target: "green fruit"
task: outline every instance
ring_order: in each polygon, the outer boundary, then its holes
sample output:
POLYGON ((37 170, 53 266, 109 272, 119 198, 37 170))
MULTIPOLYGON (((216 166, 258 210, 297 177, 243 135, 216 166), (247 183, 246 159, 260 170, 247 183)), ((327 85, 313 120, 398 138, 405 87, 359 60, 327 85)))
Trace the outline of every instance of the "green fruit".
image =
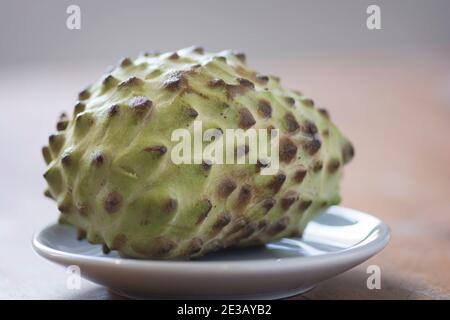
POLYGON ((262 75, 246 68, 244 55, 228 51, 215 54, 206 53, 200 48, 187 48, 174 53, 144 54, 135 60, 125 59, 101 80, 81 92, 72 117, 63 114, 57 124, 57 133, 50 136, 49 145, 43 148, 43 154, 48 167, 44 176, 49 186, 46 195, 55 200, 61 213, 60 222, 75 226, 79 231, 79 238, 86 237, 92 243, 103 244, 106 252, 114 250, 127 257, 164 259, 186 259, 200 256, 225 247, 262 244, 282 237, 300 235, 309 221, 325 207, 340 202, 339 183, 342 173, 342 166, 353 157, 353 147, 330 120, 327 111, 315 107, 313 101, 304 97, 301 93, 284 88, 276 77, 262 75), (175 164, 171 159, 171 151, 176 143, 171 141, 171 132, 178 128, 192 129, 194 120, 202 121, 204 128, 234 129, 239 128, 279 128, 280 164, 278 173, 270 176, 260 174, 260 164, 223 165, 217 164, 175 164))

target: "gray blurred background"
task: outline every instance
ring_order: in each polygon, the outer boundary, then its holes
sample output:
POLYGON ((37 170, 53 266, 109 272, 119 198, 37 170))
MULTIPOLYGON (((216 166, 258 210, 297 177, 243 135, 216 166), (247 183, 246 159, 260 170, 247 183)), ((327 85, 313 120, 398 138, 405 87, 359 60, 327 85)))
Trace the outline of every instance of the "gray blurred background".
POLYGON ((416 52, 430 50, 448 52, 450 41, 450 0, 396 0, 386 1, 348 0, 344 1, 328 0, 246 0, 224 0, 220 1, 202 0, 183 1, 143 0, 96 1, 78 0, 63 1, 39 0, 2 0, 0 6, 0 65, 11 67, 18 64, 49 63, 67 63, 100 61, 104 64, 115 62, 120 56, 137 54, 143 50, 173 50, 194 44, 203 46, 212 51, 230 48, 244 50, 251 59, 259 60, 296 59, 309 56, 333 57, 337 54, 350 54, 355 55, 371 53, 394 54, 400 52, 416 52), (366 9, 371 3, 381 6, 382 30, 370 31, 366 28, 366 9), (81 30, 68 30, 65 23, 67 18, 66 9, 72 3, 81 7, 81 30))
POLYGON ((328 108, 334 121, 355 145, 356 157, 346 168, 342 188, 343 205, 373 213, 391 225, 393 237, 388 247, 368 263, 377 263, 383 270, 383 290, 367 291, 365 265, 324 283, 306 296, 310 298, 401 298, 450 298, 450 280, 448 276, 450 237, 450 165, 450 0, 345 0, 258 0, 176 0, 164 1, 122 0, 118 1, 56 0, 0 0, 0 298, 57 298, 107 299, 112 297, 107 290, 85 281, 81 292, 66 291, 64 270, 46 264, 31 251, 30 241, 32 234, 42 226, 56 221, 58 214, 55 203, 42 195, 46 185, 42 175, 46 169, 40 150, 55 129, 56 119, 62 111, 71 114, 79 90, 100 78, 107 68, 125 56, 134 57, 143 50, 168 51, 199 44, 209 51, 236 49, 246 52, 249 66, 263 73, 280 76, 285 86, 302 91, 320 106, 328 108), (81 7, 81 30, 70 30, 66 27, 67 7, 73 3, 81 7), (381 30, 368 30, 366 9, 371 3, 381 6, 381 30))

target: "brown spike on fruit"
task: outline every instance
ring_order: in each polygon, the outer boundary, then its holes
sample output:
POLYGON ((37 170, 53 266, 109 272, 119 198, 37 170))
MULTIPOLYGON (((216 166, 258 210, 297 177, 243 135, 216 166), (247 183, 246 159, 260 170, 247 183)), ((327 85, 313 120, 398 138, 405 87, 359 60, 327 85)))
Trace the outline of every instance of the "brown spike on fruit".
POLYGON ((64 135, 60 134, 56 134, 58 135, 51 135, 49 138, 49 145, 50 149, 54 154, 58 154, 62 147, 65 141, 65 139, 64 135))
POLYGON ((243 129, 247 129, 253 126, 256 122, 256 121, 250 111, 246 108, 241 108, 239 111, 239 127, 243 129))
POLYGON ((49 189, 47 189, 44 191, 44 195, 49 198, 51 199, 55 199, 54 198, 51 193, 49 189))
POLYGON ((241 52, 236 52, 232 53, 234 54, 236 58, 237 58, 243 63, 247 62, 246 61, 246 57, 245 53, 241 52))
POLYGON ((294 174, 293 179, 296 183, 302 183, 307 173, 307 169, 306 171, 304 168, 300 168, 296 170, 294 174))
POLYGON ((131 99, 129 103, 130 108, 139 116, 141 117, 148 113, 151 109, 153 105, 152 101, 145 97, 141 96, 136 96, 131 99))
POLYGON ((63 154, 61 158, 61 162, 64 167, 68 167, 71 166, 72 162, 72 158, 70 154, 68 153, 64 153, 66 154, 63 154))
POLYGON ((52 158, 49 147, 45 146, 42 149, 42 153, 45 161, 47 165, 52 161, 52 158))
POLYGON ((86 106, 85 104, 81 102, 77 102, 77 103, 74 108, 74 117, 78 114, 85 111, 86 106))
POLYGON ((231 220, 231 216, 229 212, 225 211, 218 215, 217 219, 213 226, 213 230, 217 230, 217 229, 221 230, 224 227, 229 224, 231 220))
POLYGON ((198 46, 197 46, 193 48, 193 52, 195 52, 195 53, 203 55, 204 53, 204 49, 202 47, 198 46))
POLYGON ((115 191, 108 194, 104 201, 104 208, 107 213, 111 214, 116 212, 119 211, 122 205, 123 199, 121 194, 115 191))
POLYGON ((265 99, 261 99, 258 103, 258 112, 262 117, 266 118, 270 118, 272 115, 272 109, 271 105, 269 101, 265 99))
POLYGON ((176 242, 166 237, 160 237, 155 241, 156 243, 156 255, 159 256, 163 256, 169 254, 175 247, 176 249, 177 244, 176 242))
POLYGON ((49 186, 52 193, 55 197, 58 197, 61 192, 63 191, 64 187, 63 183, 64 183, 62 175, 60 170, 58 166, 54 165, 52 167, 51 165, 43 175, 49 186))
POLYGON ((302 143, 303 148, 304 148, 309 155, 313 155, 317 153, 321 147, 322 144, 321 143, 320 139, 314 137, 311 139, 312 138, 305 139, 302 143))
POLYGON ((302 212, 304 212, 306 210, 311 206, 312 202, 311 200, 300 200, 298 207, 298 209, 302 212))
POLYGON ((78 100, 82 100, 80 101, 86 100, 90 98, 91 94, 89 91, 89 89, 85 89, 81 91, 78 95, 78 100))
POLYGON ((236 184, 231 178, 226 177, 221 181, 219 182, 218 187, 218 193, 219 197, 223 198, 227 198, 236 188, 237 187, 236 184))
POLYGON ((104 164, 105 160, 105 155, 101 152, 96 152, 93 157, 92 159, 92 163, 97 167, 101 167, 104 164))
POLYGON ((340 161, 337 159, 330 159, 327 164, 327 171, 329 174, 333 174, 339 169, 340 165, 340 161))
POLYGON ((109 117, 113 117, 118 114, 118 113, 120 109, 120 105, 116 104, 115 104, 111 106, 110 106, 108 110, 108 115, 109 117))
POLYGON ((188 249, 188 254, 194 254, 198 252, 202 249, 203 243, 203 241, 199 238, 194 238, 189 242, 188 249))
POLYGON ((283 209, 284 210, 288 210, 294 202, 298 200, 299 196, 297 192, 293 190, 289 190, 291 191, 288 191, 282 196, 281 201, 281 206, 283 209))
POLYGON ((328 119, 330 119, 330 115, 328 111, 326 110, 328 109, 323 108, 319 108, 318 110, 320 114, 324 117, 328 119))
POLYGON ((255 77, 257 82, 262 83, 260 84, 264 84, 268 83, 269 79, 270 78, 266 75, 257 74, 255 77))
POLYGON ((173 198, 169 198, 165 203, 163 207, 163 211, 168 214, 174 213, 177 210, 178 206, 178 202, 177 200, 173 198))
POLYGON ((155 50, 151 50, 149 51, 145 51, 141 53, 142 56, 147 57, 152 57, 160 55, 160 52, 155 50))
POLYGON ((177 52, 174 52, 170 54, 168 58, 170 60, 178 60, 180 57, 177 52))
POLYGON ((308 135, 313 136, 318 133, 318 129, 316 125, 312 122, 310 120, 306 120, 303 125, 302 127, 302 131, 308 135))
POLYGON ((230 234, 238 232, 244 228, 248 223, 247 219, 243 217, 238 217, 240 218, 235 219, 230 226, 226 232, 228 234, 230 234))
POLYGON ((202 162, 201 166, 203 170, 203 171, 207 172, 211 170, 212 166, 212 162, 209 160, 206 160, 202 161, 202 162))
POLYGON ((119 250, 125 246, 127 244, 128 240, 127 236, 121 233, 118 233, 114 238, 112 242, 111 249, 115 250, 119 250))
POLYGON ((211 88, 222 88, 226 86, 226 84, 224 80, 219 78, 215 78, 209 81, 208 82, 208 86, 211 88))
POLYGON ((295 105, 295 99, 291 97, 285 97, 285 100, 289 106, 294 107, 295 105))
POLYGON ((318 172, 322 170, 323 166, 323 162, 320 160, 315 160, 312 164, 312 168, 313 172, 318 172))
POLYGON ((120 89, 124 89, 136 87, 142 86, 144 83, 145 82, 141 79, 135 76, 132 76, 126 80, 119 83, 118 88, 120 89))
POLYGON ((68 194, 66 194, 62 200, 58 204, 58 210, 63 214, 68 214, 71 212, 72 206, 72 200, 70 195, 68 194))
POLYGON ((270 182, 267 187, 274 193, 277 193, 280 189, 286 180, 286 176, 284 173, 280 173, 276 175, 275 175, 270 182))
POLYGON ((86 239, 87 235, 86 231, 82 229, 78 228, 77 231, 77 240, 81 241, 82 240, 86 239))
POLYGON ((279 150, 279 159, 283 162, 290 163, 296 156, 298 148, 297 147, 289 138, 285 137, 280 139, 279 150))
POLYGON ((347 164, 354 156, 354 149, 352 144, 348 141, 346 141, 342 149, 342 155, 344 164, 347 164))
POLYGON ((285 114, 284 118, 288 132, 292 133, 297 131, 300 127, 300 126, 292 112, 289 112, 285 114))
POLYGON ((131 59, 127 57, 126 57, 122 59, 119 64, 121 66, 119 67, 125 68, 131 66, 133 63, 131 59))
POLYGON ((75 128, 74 133, 78 136, 82 136, 88 133, 91 128, 94 124, 95 121, 92 115, 87 113, 83 113, 76 116, 75 121, 75 128))
POLYGON ((245 78, 237 78, 237 80, 240 86, 250 89, 254 89, 255 87, 255 85, 249 80, 245 78))
POLYGON ((267 232, 272 235, 277 234, 281 232, 286 229, 290 221, 289 216, 285 216, 281 218, 273 224, 270 227, 267 232))
POLYGON ((266 219, 264 219, 260 220, 257 224, 257 230, 261 231, 265 230, 268 226, 269 223, 268 222, 266 219))
POLYGON ((301 101, 303 104, 304 105, 308 107, 314 107, 314 105, 315 105, 313 100, 312 99, 304 98, 306 99, 302 99, 301 101))
POLYGON ((83 203, 77 203, 76 205, 76 209, 79 214, 84 217, 87 217, 89 213, 89 206, 87 204, 83 203))
POLYGON ((117 85, 119 81, 119 80, 115 78, 115 77, 110 74, 109 74, 102 80, 102 84, 106 90, 113 87, 117 85))
POLYGON ((238 207, 242 207, 246 205, 250 200, 252 195, 252 189, 251 185, 248 184, 244 184, 241 188, 238 195, 237 201, 237 205, 238 207))
POLYGON ((68 119, 62 119, 57 122, 57 126, 56 127, 57 131, 64 131, 67 127, 69 123, 68 119))
POLYGON ((197 118, 199 114, 198 113, 194 108, 188 106, 188 107, 185 108, 185 112, 188 117, 193 119, 197 118))
POLYGON ((214 56, 213 59, 217 61, 219 61, 225 63, 227 62, 227 60, 225 56, 214 56))
POLYGON ((107 255, 108 254, 109 254, 111 250, 110 249, 106 244, 103 244, 102 246, 102 250, 103 254, 107 255))
POLYGON ((262 205, 263 207, 267 212, 271 210, 274 206, 276 202, 275 199, 271 198, 269 198, 264 200, 262 205))
POLYGON ((174 91, 182 89, 188 89, 189 87, 188 81, 187 81, 186 77, 182 74, 177 74, 169 78, 163 83, 163 87, 170 91, 174 91))

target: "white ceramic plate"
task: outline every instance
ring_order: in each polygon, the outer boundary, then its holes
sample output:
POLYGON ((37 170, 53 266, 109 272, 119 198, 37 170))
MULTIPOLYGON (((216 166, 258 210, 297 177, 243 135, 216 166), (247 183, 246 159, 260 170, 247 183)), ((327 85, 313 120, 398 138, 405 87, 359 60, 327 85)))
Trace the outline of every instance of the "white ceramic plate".
POLYGON ((118 294, 136 298, 178 298, 182 299, 251 298, 279 298, 291 296, 307 291, 317 283, 343 272, 361 263, 381 250, 388 243, 390 236, 389 227, 378 219, 365 213, 336 206, 327 209, 307 226, 303 238, 284 238, 261 247, 225 250, 194 261, 164 261, 123 259, 114 252, 104 255, 100 246, 76 240, 76 231, 71 227, 54 224, 44 228, 33 237, 33 247, 38 254, 47 259, 63 266, 76 265, 80 267, 82 276, 93 282, 106 286, 118 294))

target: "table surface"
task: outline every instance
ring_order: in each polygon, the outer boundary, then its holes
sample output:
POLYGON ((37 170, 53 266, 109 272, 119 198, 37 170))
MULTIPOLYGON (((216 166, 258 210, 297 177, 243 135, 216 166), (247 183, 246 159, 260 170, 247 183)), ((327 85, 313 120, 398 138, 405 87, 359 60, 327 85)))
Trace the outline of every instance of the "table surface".
MULTIPOLYGON (((254 62, 253 67, 279 75, 287 86, 298 89, 314 99, 318 105, 327 107, 337 125, 353 140, 356 150, 356 157, 346 169, 342 187, 343 205, 374 214, 390 225, 393 237, 385 250, 365 263, 318 285, 314 290, 293 299, 435 299, 450 298, 450 64, 445 57, 428 55, 424 57, 367 57, 359 60, 342 57, 333 59, 317 58, 302 61, 254 62), (374 264, 381 268, 381 290, 367 290, 367 266, 374 264)), ((121 299, 104 288, 83 279, 80 290, 66 290, 67 276, 64 269, 46 262, 32 251, 30 243, 33 232, 56 219, 57 211, 54 204, 42 196, 45 183, 42 177, 45 168, 40 155, 40 150, 61 111, 70 111, 80 87, 98 77, 104 69, 85 66, 23 66, 8 69, 0 74, 1 101, 0 134, 1 157, 0 202, 0 299, 121 299)))

